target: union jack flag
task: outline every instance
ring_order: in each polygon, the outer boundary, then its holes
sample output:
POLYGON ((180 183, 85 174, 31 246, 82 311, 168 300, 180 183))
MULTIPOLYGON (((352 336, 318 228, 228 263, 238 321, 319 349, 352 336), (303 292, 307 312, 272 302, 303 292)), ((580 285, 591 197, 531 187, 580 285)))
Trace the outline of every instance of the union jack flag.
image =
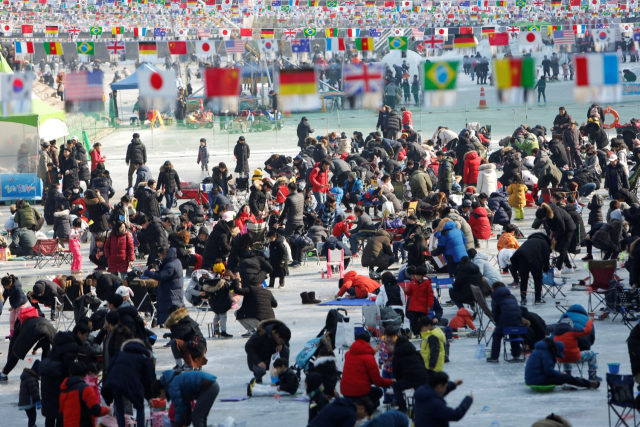
POLYGON ((295 38, 298 32, 299 32, 298 29, 285 29, 284 32, 285 38, 288 39, 295 38))
POLYGON ((358 94, 373 93, 382 93, 384 85, 383 80, 385 63, 364 63, 360 65, 350 64, 345 64, 343 70, 344 93, 348 96, 353 96, 358 94))
POLYGON ((431 36, 426 36, 426 37, 423 42, 428 48, 434 49, 438 48, 439 49, 443 49, 445 40, 443 36, 429 35, 431 36))
POLYGON ((80 33, 80 28, 74 25, 68 29, 68 32, 70 36, 78 36, 80 33))
POLYGON ((120 54, 125 53, 125 46, 124 41, 112 40, 106 42, 106 46, 110 54, 120 54))

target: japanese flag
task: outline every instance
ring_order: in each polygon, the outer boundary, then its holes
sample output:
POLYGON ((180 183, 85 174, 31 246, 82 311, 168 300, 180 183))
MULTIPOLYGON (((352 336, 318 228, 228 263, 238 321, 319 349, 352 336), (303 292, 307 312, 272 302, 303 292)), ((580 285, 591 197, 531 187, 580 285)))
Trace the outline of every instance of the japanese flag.
POLYGON ((537 47, 542 44, 541 33, 537 31, 526 31, 528 32, 521 31, 518 38, 520 46, 521 51, 528 51, 537 47))
POLYGON ((220 29, 219 34, 222 37, 226 40, 228 40, 231 34, 231 29, 220 29))
POLYGON ((173 105, 177 96, 176 78, 174 70, 162 71, 154 71, 146 69, 141 69, 137 72, 138 76, 138 83, 141 102, 146 109, 161 109, 168 105, 173 105))
POLYGON ((206 40, 204 41, 200 41, 196 42, 196 55, 199 56, 210 56, 214 54, 215 54, 215 46, 214 41, 210 41, 206 40))

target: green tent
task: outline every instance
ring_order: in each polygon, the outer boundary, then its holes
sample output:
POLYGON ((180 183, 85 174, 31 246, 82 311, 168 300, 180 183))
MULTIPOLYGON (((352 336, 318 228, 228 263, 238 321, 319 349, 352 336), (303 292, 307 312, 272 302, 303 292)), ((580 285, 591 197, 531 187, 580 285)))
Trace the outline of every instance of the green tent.
MULTIPOLYGON (((49 105, 41 99, 35 98, 32 101, 32 114, 21 114, 5 117, 0 117, 0 122, 7 123, 13 123, 17 125, 21 125, 34 128, 33 130, 25 129, 25 133, 37 133, 38 137, 47 140, 57 139, 68 135, 68 130, 65 123, 66 119, 65 112, 49 105)), ((0 148, 2 146, 0 137, 0 148)))
POLYGON ((13 74, 13 71, 6 60, 4 56, 0 54, 0 73, 4 73, 13 74))

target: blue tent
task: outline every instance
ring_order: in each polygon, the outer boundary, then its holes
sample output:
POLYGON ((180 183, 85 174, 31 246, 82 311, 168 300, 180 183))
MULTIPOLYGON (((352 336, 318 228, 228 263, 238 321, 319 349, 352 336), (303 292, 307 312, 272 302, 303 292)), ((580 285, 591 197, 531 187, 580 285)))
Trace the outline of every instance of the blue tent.
POLYGON ((136 71, 127 77, 117 82, 111 84, 110 86, 112 90, 123 90, 138 89, 138 78, 137 73, 142 69, 144 69, 156 72, 159 71, 157 68, 152 65, 147 63, 143 63, 136 71))

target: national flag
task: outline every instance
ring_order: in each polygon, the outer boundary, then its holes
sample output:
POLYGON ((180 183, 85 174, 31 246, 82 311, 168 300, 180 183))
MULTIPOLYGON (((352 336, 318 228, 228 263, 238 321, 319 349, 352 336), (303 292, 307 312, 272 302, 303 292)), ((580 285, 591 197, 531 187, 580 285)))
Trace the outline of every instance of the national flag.
POLYGON ((326 42, 327 51, 334 52, 344 51, 346 50, 345 39, 343 38, 328 38, 327 37, 326 42))
POLYGON ((474 35, 470 35, 456 34, 454 40, 454 48, 460 48, 473 47, 477 46, 477 40, 474 35))
POLYGON ((138 76, 138 85, 140 97, 144 108, 152 107, 151 108, 161 105, 167 105, 175 101, 177 95, 175 74, 173 70, 161 71, 155 71, 148 69, 141 68, 136 73, 138 76))
POLYGON ((262 29, 261 32, 261 37, 264 38, 274 38, 274 29, 262 29))
POLYGON ((538 46, 542 43, 541 36, 540 32, 536 31, 523 31, 519 36, 519 43, 521 48, 530 49, 538 46))
POLYGON ((429 35, 431 36, 426 36, 423 42, 426 46, 427 48, 434 49, 438 48, 439 49, 444 49, 445 38, 441 36, 433 35, 429 35))
POLYGON ((209 28, 198 28, 197 31, 197 37, 200 38, 207 38, 209 37, 211 33, 211 29, 209 28))
POLYGON ((284 69, 279 72, 278 85, 280 100, 282 104, 282 109, 292 111, 306 111, 316 109, 320 107, 320 98, 317 93, 317 78, 314 68, 305 68, 303 69, 284 69))
POLYGON ((406 37, 389 37, 388 41, 390 50, 408 50, 408 38, 406 37))
POLYGON ((92 26, 90 28, 90 33, 95 36, 97 35, 101 35, 102 33, 102 27, 92 26))
POLYGON ((459 61, 437 61, 433 62, 424 62, 424 78, 423 87, 424 91, 454 90, 456 85, 457 71, 459 65, 459 61))
POLYGON ((336 0, 328 0, 326 4, 328 8, 336 8, 337 6, 338 5, 336 0))
POLYGON ((43 45, 44 50, 47 55, 62 55, 63 53, 62 47, 60 42, 44 42, 43 45))
POLYGON ((619 58, 616 54, 589 54, 587 55, 578 55, 574 56, 574 65, 576 85, 574 91, 574 95, 577 102, 619 102, 622 94, 622 89, 619 83, 619 66, 618 62, 619 58))
POLYGON ((213 109, 218 110, 228 110, 231 112, 237 112, 239 104, 240 80, 241 73, 239 69, 235 68, 217 68, 213 67, 204 69, 204 97, 212 101, 214 105, 212 105, 213 109))
POLYGON ((495 27, 482 27, 481 33, 484 35, 486 34, 495 33, 495 27))
POLYGON ((310 43, 308 39, 294 39, 290 41, 292 53, 299 53, 310 52, 310 43))
POLYGON ((77 51, 79 54, 94 55, 95 51, 94 50, 94 43, 92 42, 77 42, 77 51))
POLYGON ((411 36, 415 38, 413 39, 420 40, 424 37, 424 30, 420 28, 411 27, 411 36))
POLYGON ((513 36, 514 35, 519 33, 520 32, 520 28, 515 26, 510 26, 508 27, 507 28, 507 32, 513 36))
POLYGON ((288 39, 295 38, 297 34, 300 31, 297 29, 285 29, 284 31, 284 35, 286 39, 288 39))
POLYGON ((375 47, 374 39, 372 38, 358 38, 356 39, 355 40, 355 45, 357 50, 360 51, 373 51, 375 47))
POLYGON ((172 55, 186 55, 187 53, 187 45, 186 41, 169 41, 168 44, 169 53, 172 55))
POLYGON ((125 33, 125 27, 123 26, 113 26, 112 29, 112 35, 121 35, 125 33))
POLYGON ((509 34, 507 33, 489 33, 488 36, 489 45, 492 46, 505 46, 509 45, 509 34))
POLYGON ((58 33, 58 26, 46 26, 45 29, 45 33, 48 35, 57 35, 58 33))
POLYGON ((347 29, 347 34, 349 38, 356 38, 360 36, 360 29, 356 29, 351 28, 347 29))
POLYGON ((338 28, 328 28, 326 29, 325 30, 325 34, 327 38, 337 37, 338 35, 338 28))
POLYGON ((214 41, 197 41, 196 44, 196 55, 199 56, 210 56, 214 54, 215 48, 214 41))
POLYGON ((115 40, 111 40, 106 42, 106 47, 109 52, 109 54, 115 54, 113 55, 123 54, 126 52, 125 45, 124 41, 115 40))
POLYGON ((259 46, 260 52, 265 53, 277 52, 278 50, 277 41, 268 39, 264 39, 259 41, 259 46))
POLYGON ((15 114, 27 114, 31 113, 31 104, 34 75, 33 73, 4 73, 0 75, 1 90, 0 88, 0 100, 2 104, 2 115, 7 116, 15 114))
POLYGON ((80 33, 80 28, 74 25, 68 28, 68 32, 70 36, 78 36, 80 33))
POLYGON ((133 30, 134 37, 146 37, 146 28, 134 27, 133 30))
POLYGON ((245 51, 245 46, 244 41, 238 40, 227 40, 229 41, 224 41, 225 45, 225 49, 227 54, 236 53, 244 53, 245 51))
POLYGON ((433 31, 435 35, 445 37, 445 38, 448 37, 448 28, 437 28, 433 31))
POLYGON ((34 49, 33 42, 27 42, 23 41, 21 42, 15 42, 14 44, 16 56, 17 55, 33 54, 34 53, 34 49))
POLYGON ((21 25, 21 33, 24 34, 33 34, 33 25, 21 25))
POLYGON ((155 27, 154 30, 154 37, 166 37, 167 33, 166 29, 165 28, 155 27))
POLYGON ((612 30, 606 29, 597 29, 592 32, 594 43, 597 47, 606 47, 610 43, 614 42, 614 38, 612 30))
POLYGON ((573 30, 558 30, 553 32, 553 36, 554 44, 559 45, 570 45, 575 43, 575 35, 573 30))
MULTIPOLYGON (((243 37, 252 37, 253 33, 252 32, 252 28, 241 28, 240 31, 240 36, 243 37)), ((244 53, 244 50, 243 51, 244 53)))
POLYGON ((369 37, 376 38, 380 38, 382 34, 382 30, 381 29, 373 28, 371 29, 369 29, 369 37))
POLYGON ((156 42, 152 41, 143 41, 139 42, 139 54, 142 55, 157 55, 157 47, 156 42))
POLYGON ((219 33, 219 35, 228 39, 231 35, 231 29, 227 29, 225 28, 223 29, 219 29, 218 35, 219 33))
POLYGON ((562 5, 562 1, 560 0, 551 0, 550 3, 551 7, 560 7, 562 5))
MULTIPOLYGON (((380 106, 384 89, 384 83, 383 79, 385 72, 385 64, 380 62, 362 63, 358 64, 346 63, 343 66, 343 82, 345 95, 349 98, 360 99, 360 108, 376 108, 380 106)), ((352 107, 355 104, 351 103, 352 107)))
POLYGON ((65 80, 65 108, 67 112, 76 111, 96 111, 104 108, 103 101, 104 92, 103 85, 103 72, 98 70, 91 72, 87 71, 73 72, 67 74, 65 80))
POLYGON ((459 34, 463 34, 472 35, 473 33, 473 27, 460 27, 459 30, 459 34))
POLYGON ((494 60, 494 71, 496 75, 497 88, 500 90, 519 87, 527 89, 532 89, 535 85, 536 81, 535 68, 535 59, 528 57, 522 58, 512 58, 498 59, 494 60))
POLYGON ((317 32, 318 31, 314 28, 305 28, 303 32, 305 37, 312 37, 316 36, 317 32))

